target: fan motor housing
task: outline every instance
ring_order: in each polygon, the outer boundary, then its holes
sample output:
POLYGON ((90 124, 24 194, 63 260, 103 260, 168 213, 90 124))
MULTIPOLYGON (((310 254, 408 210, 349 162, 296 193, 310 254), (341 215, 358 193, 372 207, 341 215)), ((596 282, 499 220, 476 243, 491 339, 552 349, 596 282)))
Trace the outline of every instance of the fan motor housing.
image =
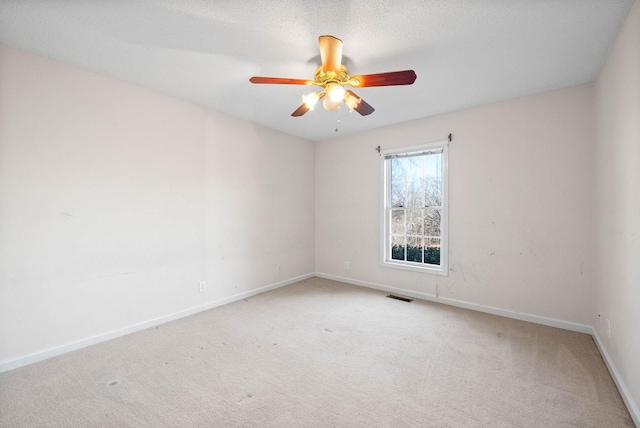
POLYGON ((315 81, 320 85, 318 86, 326 87, 327 84, 332 83, 336 83, 342 85, 348 84, 349 80, 348 72, 345 66, 341 64, 339 75, 332 71, 325 72, 323 66, 317 67, 314 77, 315 81))

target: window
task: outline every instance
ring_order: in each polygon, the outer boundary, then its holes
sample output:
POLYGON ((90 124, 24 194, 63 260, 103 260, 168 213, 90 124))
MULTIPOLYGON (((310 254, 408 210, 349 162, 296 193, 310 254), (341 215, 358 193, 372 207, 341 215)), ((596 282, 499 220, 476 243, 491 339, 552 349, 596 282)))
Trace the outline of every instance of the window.
POLYGON ((447 257, 447 162, 448 146, 446 142, 382 151, 383 198, 382 266, 392 267, 444 275, 448 275, 447 257))

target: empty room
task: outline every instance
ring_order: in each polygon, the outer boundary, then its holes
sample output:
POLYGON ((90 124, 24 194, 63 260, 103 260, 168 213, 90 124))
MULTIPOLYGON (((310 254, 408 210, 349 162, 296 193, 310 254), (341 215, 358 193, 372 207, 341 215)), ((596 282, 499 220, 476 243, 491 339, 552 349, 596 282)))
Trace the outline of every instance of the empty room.
POLYGON ((640 419, 640 2, 632 0, 396 1, 280 1, 138 0, 124 1, 0 0, 0 427, 123 427, 639 427, 640 419))

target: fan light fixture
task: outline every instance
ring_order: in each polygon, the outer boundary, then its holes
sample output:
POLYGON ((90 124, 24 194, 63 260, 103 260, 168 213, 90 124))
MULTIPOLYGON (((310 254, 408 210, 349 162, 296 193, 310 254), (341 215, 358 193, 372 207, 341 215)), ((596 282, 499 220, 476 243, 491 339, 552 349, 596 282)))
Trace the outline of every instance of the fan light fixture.
POLYGON ((254 84, 278 84, 311 85, 320 86, 324 90, 312 93, 303 96, 303 104, 291 114, 295 117, 302 116, 310 110, 322 99, 324 108, 329 111, 336 111, 344 101, 352 112, 354 110, 364 116, 372 114, 375 109, 350 90, 346 90, 343 86, 362 87, 405 85, 412 85, 417 77, 413 70, 409 70, 354 76, 349 76, 346 68, 342 63, 342 40, 332 36, 320 36, 318 40, 321 55, 322 65, 317 68, 313 80, 264 77, 255 76, 249 80, 254 84))
POLYGON ((316 92, 314 92, 303 96, 303 101, 306 106, 309 110, 312 110, 319 100, 319 94, 316 92))
POLYGON ((338 103, 344 100, 346 92, 344 88, 342 86, 335 84, 331 84, 327 86, 327 91, 329 95, 329 97, 333 102, 338 103))

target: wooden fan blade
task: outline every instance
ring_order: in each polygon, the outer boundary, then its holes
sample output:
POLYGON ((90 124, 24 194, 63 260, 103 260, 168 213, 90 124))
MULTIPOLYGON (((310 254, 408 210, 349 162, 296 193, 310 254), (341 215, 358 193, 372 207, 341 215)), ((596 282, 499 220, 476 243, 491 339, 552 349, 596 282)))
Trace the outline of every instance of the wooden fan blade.
POLYGON ((300 79, 282 78, 264 77, 254 76, 249 79, 251 83, 258 84, 282 84, 305 85, 311 85, 315 83, 312 81, 300 79))
POLYGON ((332 36, 324 35, 326 36, 320 36, 318 40, 320 50, 323 69, 325 73, 332 72, 339 76, 342 57, 342 40, 332 36))
MULTIPOLYGON (((311 110, 311 107, 305 102, 296 109, 291 115, 291 116, 295 117, 299 117, 311 110)), ((318 97, 318 101, 319 101, 325 96, 325 92, 320 92, 322 93, 317 93, 318 97)))
POLYGON ((346 90, 346 96, 344 101, 348 105, 350 109, 356 111, 363 116, 369 115, 376 110, 370 105, 363 100, 353 92, 349 90, 346 90))
POLYGON ((308 107, 306 103, 304 103, 298 107, 298 108, 290 115, 294 117, 299 117, 303 115, 309 111, 310 110, 309 105, 308 107))
POLYGON ((354 76, 350 76, 350 85, 356 87, 390 86, 397 85, 408 85, 413 84, 416 79, 416 73, 412 70, 400 71, 374 74, 354 76))

